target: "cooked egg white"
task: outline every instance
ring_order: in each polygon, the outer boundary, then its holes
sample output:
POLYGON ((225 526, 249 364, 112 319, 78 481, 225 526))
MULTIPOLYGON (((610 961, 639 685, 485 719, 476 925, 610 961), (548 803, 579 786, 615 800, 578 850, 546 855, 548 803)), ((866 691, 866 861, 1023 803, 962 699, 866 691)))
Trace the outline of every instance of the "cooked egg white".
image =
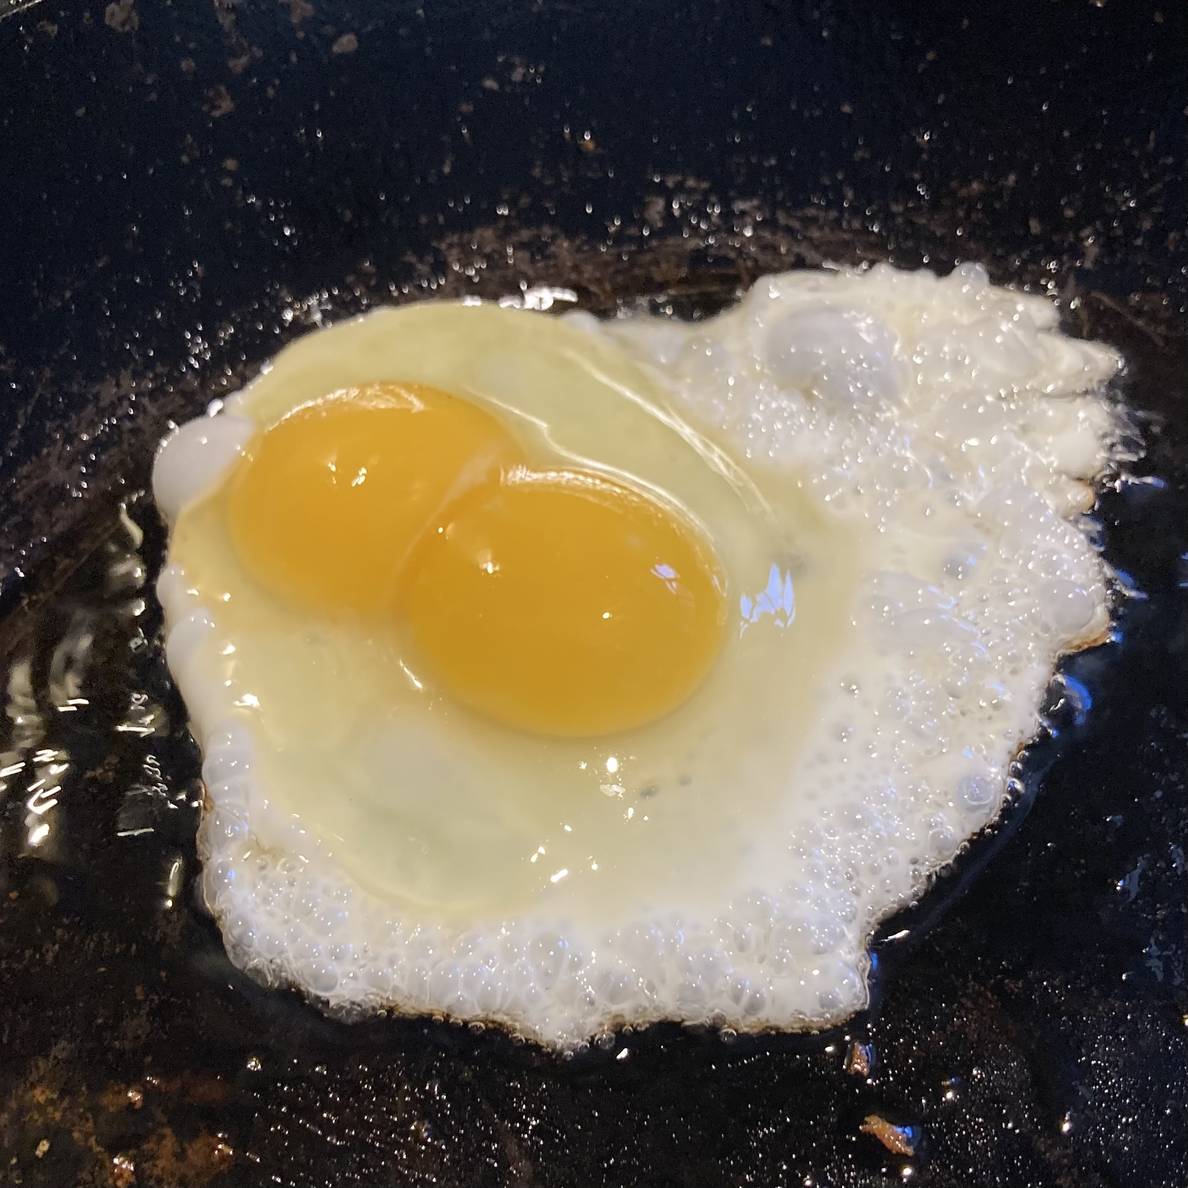
POLYGON ((614 1023, 710 1019, 741 1028, 822 1026, 864 1005, 867 940, 877 920, 912 898, 1001 807, 1013 753, 1036 729, 1038 705, 1058 654, 1101 637, 1108 623, 1105 574, 1078 518, 1109 460, 1114 420, 1099 390, 1119 364, 1110 350, 1062 337, 1048 302, 994 288, 976 267, 938 278, 880 267, 861 273, 792 273, 761 280, 733 310, 697 325, 640 316, 611 321, 442 302, 378 311, 298 340, 216 415, 183 425, 159 453, 153 486, 172 533, 159 592, 167 616, 167 654, 205 755, 204 890, 235 962, 268 982, 294 984, 341 1011, 385 1007, 495 1020, 543 1042, 568 1048, 614 1023))

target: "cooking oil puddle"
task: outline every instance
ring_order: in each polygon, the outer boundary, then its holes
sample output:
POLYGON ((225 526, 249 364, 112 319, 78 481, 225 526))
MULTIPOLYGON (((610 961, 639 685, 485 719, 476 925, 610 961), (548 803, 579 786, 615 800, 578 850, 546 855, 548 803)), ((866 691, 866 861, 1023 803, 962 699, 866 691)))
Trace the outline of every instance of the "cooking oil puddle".
MULTIPOLYGON (((30 590, 29 600, 0 623, 0 647, 5 655, 3 717, 0 721, 0 881, 6 887, 25 867, 43 886, 87 876, 100 850, 153 836, 153 847, 139 846, 143 862, 157 869, 148 902, 170 910, 180 895, 190 864, 200 796, 195 754, 186 734, 183 713, 167 682, 158 640, 159 616, 152 596, 149 569, 161 546, 154 517, 141 496, 89 522, 91 544, 57 590, 30 590), (138 520, 151 524, 147 541, 138 520)), ((130 883, 144 882, 139 872, 130 883)))

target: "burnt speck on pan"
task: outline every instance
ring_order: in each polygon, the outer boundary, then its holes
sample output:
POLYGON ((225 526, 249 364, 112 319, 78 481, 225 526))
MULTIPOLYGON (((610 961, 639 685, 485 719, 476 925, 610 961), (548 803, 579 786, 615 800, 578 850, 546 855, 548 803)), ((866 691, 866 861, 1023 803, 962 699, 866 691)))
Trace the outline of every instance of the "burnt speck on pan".
POLYGON ((527 7, 377 3, 78 7, 45 0, 0 15, 0 158, 9 164, 0 244, 0 1004, 0 1182, 29 1185, 760 1184, 1174 1188, 1188 1170, 1188 865, 1188 587, 1188 311, 1184 96, 1188 18, 1170 5, 1062 3, 938 11, 833 5, 545 3, 527 7), (1120 391, 1138 421, 1145 452, 1097 506, 1106 558, 1118 575, 1116 641, 1070 661, 1051 697, 1048 734, 1025 757, 1016 808, 877 938, 872 1009, 823 1036, 732 1037, 670 1025, 625 1033, 566 1061, 500 1034, 421 1019, 329 1020, 291 993, 264 990, 234 969, 195 894, 201 782, 183 707, 165 672, 152 580, 165 542, 145 492, 154 445, 168 428, 232 391, 303 331, 390 301, 563 289, 594 314, 638 306, 693 319, 718 311, 759 274, 787 267, 883 260, 938 269, 978 259, 996 283, 1025 285, 1060 298, 1068 331, 1112 343, 1127 360, 1120 391))

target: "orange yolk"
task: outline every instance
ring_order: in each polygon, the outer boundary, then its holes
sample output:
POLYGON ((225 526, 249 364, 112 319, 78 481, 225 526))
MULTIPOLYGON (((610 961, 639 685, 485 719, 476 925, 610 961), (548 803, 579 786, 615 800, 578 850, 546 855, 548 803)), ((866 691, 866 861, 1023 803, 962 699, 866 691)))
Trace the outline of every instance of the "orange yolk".
POLYGON ((477 406, 435 388, 416 384, 379 383, 344 391, 292 412, 254 440, 231 476, 227 494, 231 538, 246 569, 273 593, 309 609, 327 613, 381 614, 390 610, 403 560, 431 522, 455 497, 477 483, 497 481, 501 470, 520 462, 520 450, 503 425, 477 406))
POLYGON ((724 580, 714 554, 696 527, 678 509, 621 482, 584 470, 529 470, 514 438, 498 420, 474 404, 425 385, 385 383, 347 390, 294 411, 254 440, 230 477, 226 495, 231 538, 246 569, 275 595, 319 614, 379 617, 401 627, 412 647, 411 659, 430 684, 456 701, 506 726, 545 735, 585 737, 632 729, 663 716, 691 696, 716 658, 726 624, 724 580))
POLYGON ((428 675, 458 701, 505 725, 552 736, 592 736, 639 727, 673 710, 695 690, 717 655, 726 620, 723 580, 715 560, 695 528, 678 513, 628 486, 586 471, 517 472, 501 484, 479 486, 453 505, 411 560, 400 605, 428 675))

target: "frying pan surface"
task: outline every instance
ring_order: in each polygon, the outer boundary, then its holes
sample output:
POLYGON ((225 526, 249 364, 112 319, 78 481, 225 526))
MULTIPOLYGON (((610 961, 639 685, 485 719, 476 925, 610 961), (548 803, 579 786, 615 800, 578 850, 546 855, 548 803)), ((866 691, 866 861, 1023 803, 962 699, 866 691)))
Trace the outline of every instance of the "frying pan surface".
POLYGON ((1188 693, 1188 238, 1188 16, 1181 5, 1047 0, 992 5, 815 3, 388 0, 122 0, 73 4, 0 4, 0 664, 6 696, 0 751, 26 765, 0 780, 0 1183, 35 1185, 830 1185, 1177 1188, 1188 1182, 1188 693), (958 259, 983 260, 996 281, 1047 288, 1062 299, 1069 329, 1116 343, 1129 360, 1122 392, 1139 419, 1147 453, 1098 507, 1108 559, 1120 572, 1118 640, 1069 662, 1049 701, 1050 730, 1029 752, 1025 795, 918 906, 880 931, 872 1009, 829 1035, 736 1040, 668 1025, 563 1061, 497 1034, 422 1020, 328 1021, 291 994, 263 991, 232 969, 194 895, 198 760, 162 664, 149 582, 163 539, 143 493, 153 446, 167 426, 248 379, 279 346, 314 325, 384 302, 438 294, 499 296, 539 282, 568 286, 596 313, 639 302, 692 318, 716 310, 754 276, 777 267, 881 259, 945 269, 958 259))

